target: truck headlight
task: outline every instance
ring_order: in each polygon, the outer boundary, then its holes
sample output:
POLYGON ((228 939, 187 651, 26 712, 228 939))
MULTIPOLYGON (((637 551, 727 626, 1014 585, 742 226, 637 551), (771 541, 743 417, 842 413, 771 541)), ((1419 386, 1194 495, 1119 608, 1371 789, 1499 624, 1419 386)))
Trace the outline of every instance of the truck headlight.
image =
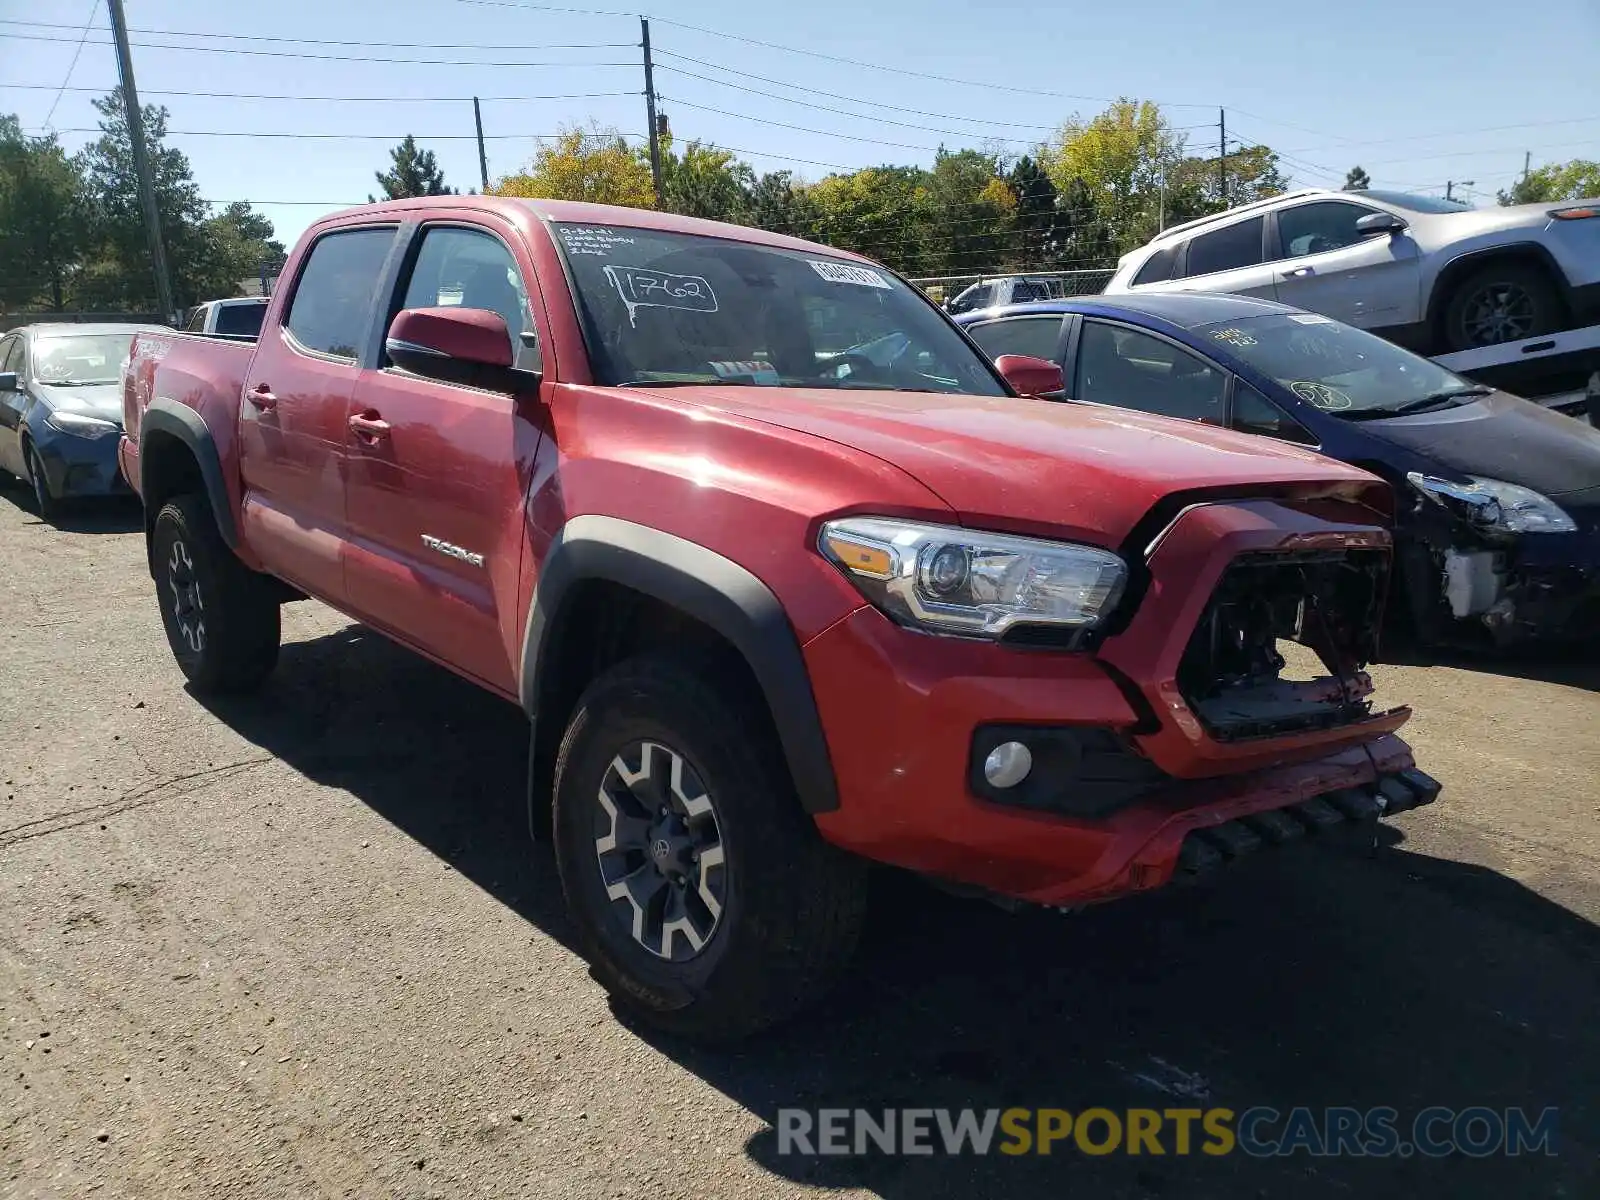
POLYGON ((1531 489, 1497 479, 1469 476, 1464 484, 1411 471, 1407 476, 1408 482, 1423 496, 1458 514, 1471 523, 1485 529, 1515 533, 1573 532, 1577 527, 1572 518, 1549 498, 1531 489))
POLYGON ((114 422, 80 413, 62 410, 54 410, 46 418, 46 423, 60 432, 77 436, 91 438, 99 438, 117 432, 119 426, 114 422))
POLYGON ((885 518, 855 517, 826 522, 819 537, 819 548, 872 603, 903 625, 935 633, 997 639, 1019 625, 1081 631, 1096 627, 1118 602, 1127 580, 1127 567, 1116 554, 1095 547, 885 518))

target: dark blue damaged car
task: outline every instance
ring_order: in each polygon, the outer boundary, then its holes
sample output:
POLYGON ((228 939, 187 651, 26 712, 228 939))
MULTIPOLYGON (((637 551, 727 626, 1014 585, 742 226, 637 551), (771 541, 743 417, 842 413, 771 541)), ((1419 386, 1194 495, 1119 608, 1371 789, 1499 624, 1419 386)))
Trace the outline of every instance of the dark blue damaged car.
POLYGON ((1469 380, 1385 340, 1328 318, 1271 301, 1228 295, 1171 293, 1086 297, 989 308, 956 319, 989 356, 1028 355, 1061 365, 1063 401, 1110 405, 1229 427, 1306 446, 1384 477, 1396 492, 1396 596, 1389 607, 1404 631, 1424 645, 1508 644, 1533 639, 1600 645, 1600 428, 1469 380))
POLYGON ((71 498, 131 494, 117 464, 117 447, 122 426, 120 376, 134 336, 141 331, 171 332, 156 326, 109 324, 37 324, 19 328, 0 337, 0 478, 11 476, 31 487, 41 517, 54 518, 62 502, 71 498))

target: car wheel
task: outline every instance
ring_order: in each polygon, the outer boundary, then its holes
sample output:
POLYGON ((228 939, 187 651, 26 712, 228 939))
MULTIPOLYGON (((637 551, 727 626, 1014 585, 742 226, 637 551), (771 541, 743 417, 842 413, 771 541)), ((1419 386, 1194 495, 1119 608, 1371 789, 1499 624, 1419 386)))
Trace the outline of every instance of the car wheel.
POLYGON ((281 635, 279 606, 263 578, 245 567, 224 543, 207 504, 196 496, 180 496, 166 503, 157 514, 151 539, 162 620, 171 650, 195 690, 205 693, 239 692, 254 689, 272 670, 278 655, 281 635))
POLYGON ((1528 339, 1559 329, 1565 312, 1559 291, 1545 270, 1519 261, 1485 267, 1459 283, 1446 306, 1444 336, 1446 347, 1451 352, 1528 339))
POLYGON ((554 836, 558 873, 586 955, 599 982, 621 1003, 663 1030, 708 1041, 734 1040, 781 1021, 821 995, 844 967, 856 945, 865 911, 866 865, 824 842, 798 802, 774 738, 747 715, 753 706, 674 659, 640 658, 616 666, 594 681, 579 700, 560 747, 555 768, 554 836))
POLYGON ((60 513, 60 502, 52 492, 42 459, 36 448, 29 444, 25 448, 25 457, 29 475, 29 480, 34 496, 36 509, 40 517, 46 520, 54 520, 60 513))

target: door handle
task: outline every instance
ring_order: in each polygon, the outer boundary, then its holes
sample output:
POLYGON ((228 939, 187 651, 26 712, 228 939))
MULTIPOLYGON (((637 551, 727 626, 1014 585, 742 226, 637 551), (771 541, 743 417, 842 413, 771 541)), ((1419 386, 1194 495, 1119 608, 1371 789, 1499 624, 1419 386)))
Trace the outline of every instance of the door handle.
POLYGON ((375 415, 355 414, 348 419, 348 426, 359 436, 373 442, 389 436, 391 425, 375 415))
POLYGON ((1282 278, 1300 278, 1310 276, 1315 273, 1313 268, 1309 266, 1306 266, 1289 270, 1282 273, 1282 278))
POLYGON ((265 383, 261 383, 253 390, 247 393, 246 398, 257 410, 268 411, 277 407, 278 399, 272 392, 269 385, 265 383))

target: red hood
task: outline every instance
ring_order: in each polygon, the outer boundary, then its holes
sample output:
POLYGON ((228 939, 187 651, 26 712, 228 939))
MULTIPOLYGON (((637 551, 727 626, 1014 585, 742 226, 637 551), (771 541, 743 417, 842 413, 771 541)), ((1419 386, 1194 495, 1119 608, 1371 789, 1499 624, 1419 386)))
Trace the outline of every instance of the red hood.
POLYGON ((718 386, 665 388, 660 395, 816 436, 865 451, 908 472, 973 525, 1076 536, 1108 545, 1118 544, 1159 499, 1176 492, 1204 489, 1260 494, 1340 495, 1373 501, 1372 489, 1387 488, 1372 475, 1322 455, 1265 438, 1115 408, 1002 397, 986 398, 911 392, 718 386))

